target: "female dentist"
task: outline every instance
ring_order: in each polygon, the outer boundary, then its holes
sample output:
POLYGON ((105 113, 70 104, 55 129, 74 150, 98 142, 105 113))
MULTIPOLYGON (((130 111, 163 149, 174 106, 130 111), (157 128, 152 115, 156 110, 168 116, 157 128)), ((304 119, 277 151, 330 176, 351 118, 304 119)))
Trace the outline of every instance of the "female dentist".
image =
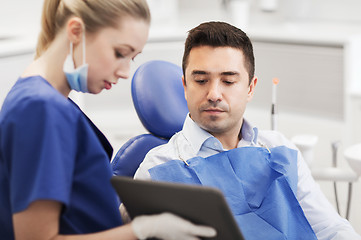
POLYGON ((115 192, 110 184, 111 172, 109 164, 112 148, 104 136, 76 105, 68 97, 71 90, 97 94, 117 83, 117 78, 128 78, 130 63, 142 50, 147 40, 150 21, 150 13, 145 0, 45 0, 42 14, 42 29, 39 37, 35 59, 17 81, 6 97, 0 113, 0 235, 2 239, 106 239, 145 239, 151 237, 166 239, 194 239, 214 236, 215 232, 212 228, 196 225, 169 213, 157 215, 136 217, 130 224, 122 225, 115 192))

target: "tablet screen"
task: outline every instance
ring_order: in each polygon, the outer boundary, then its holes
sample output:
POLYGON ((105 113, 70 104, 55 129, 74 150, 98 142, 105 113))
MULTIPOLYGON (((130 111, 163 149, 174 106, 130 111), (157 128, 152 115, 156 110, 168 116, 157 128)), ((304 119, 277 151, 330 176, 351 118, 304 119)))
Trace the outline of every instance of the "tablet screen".
POLYGON ((127 177, 114 176, 111 181, 122 202, 125 206, 131 218, 141 215, 145 215, 158 214, 164 212, 170 212, 189 220, 196 224, 200 224, 214 227, 217 231, 217 237, 207 239, 228 240, 243 240, 244 238, 226 202, 222 193, 217 189, 203 186, 164 182, 137 180, 127 177))

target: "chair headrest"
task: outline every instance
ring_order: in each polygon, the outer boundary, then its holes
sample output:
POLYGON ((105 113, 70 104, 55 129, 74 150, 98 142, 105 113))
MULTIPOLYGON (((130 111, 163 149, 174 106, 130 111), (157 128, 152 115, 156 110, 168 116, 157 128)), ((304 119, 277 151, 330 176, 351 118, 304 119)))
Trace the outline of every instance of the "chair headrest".
POLYGON ((169 62, 157 60, 153 60, 145 63, 138 68, 133 77, 131 88, 133 103, 139 118, 146 129, 151 133, 157 136, 168 139, 177 132, 181 130, 188 111, 187 103, 184 96, 184 92, 182 84, 182 71, 181 67, 169 62))
POLYGON ((114 175, 123 176, 127 176, 132 177, 145 157, 148 152, 153 148, 162 144, 168 143, 167 140, 158 138, 153 135, 149 134, 143 134, 134 137, 127 141, 118 151, 111 163, 112 170, 114 175))

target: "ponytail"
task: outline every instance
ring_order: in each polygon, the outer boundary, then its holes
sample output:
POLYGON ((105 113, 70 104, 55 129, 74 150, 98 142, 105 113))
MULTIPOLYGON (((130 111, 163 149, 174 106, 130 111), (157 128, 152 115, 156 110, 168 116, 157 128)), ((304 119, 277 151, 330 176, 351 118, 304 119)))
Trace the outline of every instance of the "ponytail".
POLYGON ((50 43, 54 40, 56 33, 57 29, 56 28, 56 13, 59 6, 61 0, 45 0, 43 5, 41 21, 41 31, 38 38, 38 43, 37 43, 35 59, 37 58, 49 47, 50 43))
POLYGON ((41 22, 41 31, 38 40, 35 59, 41 56, 47 49, 55 38, 58 32, 65 24, 68 18, 72 16, 80 17, 83 21, 87 32, 93 33, 104 27, 117 27, 119 23, 124 16, 130 16, 139 19, 143 19, 145 22, 150 23, 150 12, 146 0, 44 0, 41 22))

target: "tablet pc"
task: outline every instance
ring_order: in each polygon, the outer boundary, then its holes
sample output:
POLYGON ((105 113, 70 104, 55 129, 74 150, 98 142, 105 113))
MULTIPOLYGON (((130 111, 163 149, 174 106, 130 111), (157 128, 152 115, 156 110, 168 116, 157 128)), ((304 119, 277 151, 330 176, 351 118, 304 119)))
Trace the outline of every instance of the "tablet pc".
POLYGON ((170 212, 189 220, 196 224, 200 224, 214 227, 217 231, 217 237, 208 239, 226 240, 245 240, 226 202, 222 193, 217 189, 205 186, 153 181, 137 180, 127 177, 113 176, 111 180, 112 184, 126 208, 131 218, 141 215, 145 215, 156 214, 164 212, 170 212))

